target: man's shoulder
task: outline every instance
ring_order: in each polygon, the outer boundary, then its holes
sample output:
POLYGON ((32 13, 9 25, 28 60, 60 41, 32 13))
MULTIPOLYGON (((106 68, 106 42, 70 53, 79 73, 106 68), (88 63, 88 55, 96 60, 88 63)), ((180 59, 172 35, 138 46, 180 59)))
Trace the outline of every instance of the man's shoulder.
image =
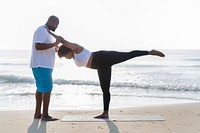
POLYGON ((43 25, 39 26, 36 30, 42 30, 46 31, 46 29, 45 25, 43 25))
POLYGON ((43 34, 47 34, 48 33, 46 28, 44 27, 46 26, 40 26, 36 29, 35 33, 38 34, 38 33, 41 34, 39 33, 43 34))

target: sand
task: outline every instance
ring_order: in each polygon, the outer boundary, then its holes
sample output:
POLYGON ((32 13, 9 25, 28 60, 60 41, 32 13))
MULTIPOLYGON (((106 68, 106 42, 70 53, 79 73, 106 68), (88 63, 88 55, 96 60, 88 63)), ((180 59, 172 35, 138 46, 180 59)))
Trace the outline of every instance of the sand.
POLYGON ((46 122, 39 119, 33 119, 34 110, 14 110, 0 111, 0 133, 200 133, 200 103, 187 103, 185 104, 181 104, 156 106, 138 107, 131 108, 113 109, 110 110, 110 115, 154 115, 160 115, 165 121, 140 121, 118 122, 116 121, 108 122, 62 122, 61 119, 66 115, 93 115, 95 116, 101 113, 101 110, 94 110, 90 111, 86 110, 50 110, 50 115, 58 118, 61 120, 50 122, 46 122))

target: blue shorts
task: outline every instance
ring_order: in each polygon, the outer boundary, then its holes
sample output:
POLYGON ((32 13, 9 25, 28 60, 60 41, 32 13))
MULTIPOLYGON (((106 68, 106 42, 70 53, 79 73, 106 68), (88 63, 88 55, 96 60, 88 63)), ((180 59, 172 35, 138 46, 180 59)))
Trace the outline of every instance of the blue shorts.
POLYGON ((36 83, 37 91, 42 93, 47 92, 51 92, 53 87, 52 74, 53 69, 45 68, 37 67, 39 68, 32 68, 32 70, 34 77, 36 81, 36 83))

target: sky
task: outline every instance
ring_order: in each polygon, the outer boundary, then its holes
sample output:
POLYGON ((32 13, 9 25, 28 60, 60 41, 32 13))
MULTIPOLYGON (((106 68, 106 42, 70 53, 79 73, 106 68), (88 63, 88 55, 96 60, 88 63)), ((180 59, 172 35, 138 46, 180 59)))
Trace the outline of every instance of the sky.
POLYGON ((0 19, 1 30, 0 49, 17 49, 30 50, 32 43, 33 33, 40 25, 44 25, 50 15, 55 15, 59 17, 60 23, 55 33, 62 36, 68 41, 77 43, 92 50, 107 49, 200 49, 200 0, 55 0, 6 0, 0 4, 0 11, 1 21, 0 19))

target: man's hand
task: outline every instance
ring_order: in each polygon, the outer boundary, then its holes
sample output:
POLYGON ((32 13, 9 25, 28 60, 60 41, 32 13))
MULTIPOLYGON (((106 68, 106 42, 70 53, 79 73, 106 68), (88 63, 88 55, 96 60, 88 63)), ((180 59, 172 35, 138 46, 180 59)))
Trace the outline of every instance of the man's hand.
POLYGON ((56 42, 55 42, 57 45, 61 42, 62 38, 63 37, 57 36, 56 38, 56 42))
POLYGON ((55 47, 55 51, 58 52, 59 46, 57 44, 55 47))
POLYGON ((61 43, 64 43, 65 41, 65 39, 64 38, 60 36, 61 38, 61 43))

